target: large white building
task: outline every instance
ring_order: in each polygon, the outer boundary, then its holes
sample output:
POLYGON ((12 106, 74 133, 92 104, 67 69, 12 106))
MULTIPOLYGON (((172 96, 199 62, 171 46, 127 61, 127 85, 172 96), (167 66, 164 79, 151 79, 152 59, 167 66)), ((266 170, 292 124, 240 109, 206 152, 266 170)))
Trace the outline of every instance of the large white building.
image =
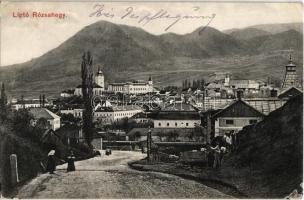
MULTIPOLYGON (((100 120, 103 122, 107 123, 111 123, 112 122, 117 121, 123 118, 130 118, 139 113, 143 112, 143 111, 139 106, 129 105, 125 105, 123 106, 119 106, 101 107, 99 108, 94 111, 94 119, 95 121, 100 120)), ((72 109, 65 109, 60 111, 61 114, 71 114, 75 117, 78 118, 82 118, 83 114, 83 109, 81 108, 74 108, 72 109)))
POLYGON ((252 90, 259 90, 260 86, 260 85, 257 81, 253 80, 238 80, 230 79, 230 77, 231 76, 227 75, 224 80, 224 87, 226 87, 234 89, 252 90))
POLYGON ((154 128, 193 128, 196 126, 201 124, 201 119, 199 113, 195 111, 161 111, 152 117, 153 118, 154 128))
MULTIPOLYGON (((93 87, 93 94, 96 95, 102 95, 104 90, 105 90, 104 80, 104 76, 103 72, 102 72, 99 67, 97 74, 95 76, 93 87)), ((82 85, 80 85, 75 88, 74 95, 78 96, 82 96, 83 95, 82 92, 82 85)))
MULTIPOLYGON (((22 108, 26 108, 24 109, 31 108, 38 108, 42 107, 42 100, 36 99, 25 99, 23 100, 18 100, 15 102, 11 104, 11 108, 14 110, 18 110, 22 108)), ((45 106, 49 106, 52 104, 50 103, 49 103, 46 99, 44 105, 45 106)))
POLYGON ((151 77, 150 76, 148 81, 137 81, 122 83, 112 83, 108 85, 108 91, 116 93, 133 94, 144 94, 154 92, 153 87, 153 82, 151 77))
POLYGON ((124 118, 130 118, 139 113, 143 112, 143 111, 140 107, 132 105, 128 105, 124 106, 120 106, 108 107, 104 107, 97 109, 94 113, 94 120, 100 120, 103 122, 107 123, 111 123, 115 121, 117 121, 124 118))

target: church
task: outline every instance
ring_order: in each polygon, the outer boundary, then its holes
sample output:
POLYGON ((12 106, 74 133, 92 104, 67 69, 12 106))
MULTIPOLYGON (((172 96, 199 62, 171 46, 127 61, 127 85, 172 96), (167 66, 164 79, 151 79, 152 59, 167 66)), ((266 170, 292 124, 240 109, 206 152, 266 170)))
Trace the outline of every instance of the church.
MULTIPOLYGON (((99 68, 96 75, 95 76, 94 82, 93 85, 93 94, 96 95, 102 95, 104 90, 105 90, 104 77, 104 75, 100 68, 99 68)), ((82 85, 79 85, 75 88, 74 95, 78 96, 82 96, 82 85)))

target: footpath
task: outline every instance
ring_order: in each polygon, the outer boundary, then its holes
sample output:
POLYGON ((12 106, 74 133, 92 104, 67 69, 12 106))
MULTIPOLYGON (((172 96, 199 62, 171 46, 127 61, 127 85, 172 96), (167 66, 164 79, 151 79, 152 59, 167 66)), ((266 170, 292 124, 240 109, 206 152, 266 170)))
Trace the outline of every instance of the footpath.
POLYGON ((147 165, 145 160, 139 160, 141 161, 136 161, 128 163, 130 167, 136 170, 143 171, 152 171, 165 173, 175 175, 187 179, 194 180, 210 187, 218 190, 228 195, 233 196, 237 198, 249 198, 249 195, 245 193, 246 188, 240 187, 234 183, 228 180, 229 177, 224 177, 221 172, 221 169, 214 169, 206 167, 192 167, 189 165, 178 163, 161 163, 163 162, 151 164, 147 165))

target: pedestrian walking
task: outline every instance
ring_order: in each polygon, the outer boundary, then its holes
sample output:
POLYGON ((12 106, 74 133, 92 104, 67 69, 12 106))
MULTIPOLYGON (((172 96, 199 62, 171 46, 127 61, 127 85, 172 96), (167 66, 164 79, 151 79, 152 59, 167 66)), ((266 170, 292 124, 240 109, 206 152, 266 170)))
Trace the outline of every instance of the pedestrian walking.
POLYGON ((216 147, 213 148, 212 146, 211 148, 214 152, 214 163, 213 167, 215 168, 219 168, 220 166, 220 147, 219 142, 217 142, 216 147))
POLYGON ((225 141, 226 147, 229 152, 231 152, 232 146, 232 138, 231 134, 227 135, 226 134, 225 141))
POLYGON ((53 174, 56 169, 56 165, 54 155, 55 157, 55 150, 51 150, 48 154, 47 167, 48 168, 46 168, 49 173, 52 174, 53 174))
POLYGON ((221 167, 222 161, 222 160, 227 151, 226 147, 222 146, 220 149, 220 153, 219 157, 220 165, 221 167))
POLYGON ((67 161, 68 165, 67 168, 67 172, 74 171, 75 171, 75 163, 74 165, 75 157, 73 151, 70 151, 70 155, 67 157, 67 161))

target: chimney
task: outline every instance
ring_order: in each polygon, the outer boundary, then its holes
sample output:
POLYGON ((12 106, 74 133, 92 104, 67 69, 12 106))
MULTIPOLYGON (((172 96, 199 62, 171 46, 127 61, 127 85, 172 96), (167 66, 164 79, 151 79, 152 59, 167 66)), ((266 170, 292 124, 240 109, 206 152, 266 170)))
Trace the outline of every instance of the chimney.
POLYGON ((241 90, 237 90, 237 100, 241 100, 243 96, 243 91, 241 90))
POLYGON ((278 95, 278 91, 274 89, 273 88, 270 92, 270 96, 273 97, 277 97, 278 95))

